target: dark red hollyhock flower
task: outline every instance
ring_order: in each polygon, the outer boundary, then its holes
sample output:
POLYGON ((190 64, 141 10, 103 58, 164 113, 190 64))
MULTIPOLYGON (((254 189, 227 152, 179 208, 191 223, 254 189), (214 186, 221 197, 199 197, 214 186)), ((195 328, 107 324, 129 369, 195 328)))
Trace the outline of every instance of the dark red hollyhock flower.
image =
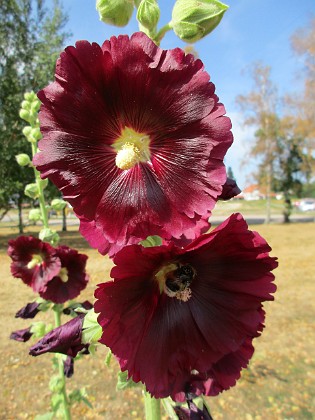
POLYGON ((204 404, 202 408, 200 408, 195 404, 193 400, 188 399, 187 404, 188 404, 188 408, 187 408, 183 406, 176 406, 175 405, 174 410, 179 420, 213 420, 213 419, 206 406, 204 404))
POLYGON ((276 259, 269 256, 270 247, 258 233, 250 231, 241 214, 235 214, 210 233, 202 236, 183 249, 171 244, 165 246, 146 248, 139 245, 131 245, 121 250, 114 259, 116 265, 111 272, 114 281, 100 284, 95 293, 97 300, 93 308, 100 313, 98 321, 104 330, 100 342, 108 346, 118 358, 122 371, 126 370, 135 382, 141 381, 155 398, 163 398, 171 395, 175 401, 185 401, 188 393, 214 395, 234 385, 240 374, 241 369, 246 366, 253 352, 252 339, 258 336, 263 328, 264 314, 261 302, 273 299, 272 293, 276 290, 271 272, 277 265, 276 259))
POLYGON ((70 356, 67 356, 66 360, 64 362, 64 373, 67 378, 69 378, 73 376, 74 372, 74 358, 70 356))
POLYGON ((215 93, 215 88, 201 61, 179 49, 163 50, 157 46, 142 32, 130 36, 113 37, 101 46, 83 40, 65 49, 57 62, 55 81, 37 94, 42 103, 39 117, 43 138, 39 143, 40 151, 33 160, 43 179, 48 177, 62 192, 64 198, 70 202, 81 221, 81 232, 89 242, 103 253, 113 254, 124 245, 138 242, 150 235, 158 235, 166 239, 178 238, 187 231, 193 230, 197 222, 213 208, 226 179, 226 174, 223 159, 233 139, 230 119, 224 116, 225 110, 215 93))
POLYGON ((28 327, 28 328, 15 331, 11 333, 10 338, 11 339, 22 342, 25 342, 29 340, 33 334, 31 331, 30 333, 31 327, 28 327))
POLYGON ((16 318, 29 319, 33 319, 37 314, 41 310, 37 308, 39 308, 40 304, 36 302, 33 302, 29 303, 18 311, 15 316, 16 318))
POLYGON ((55 251, 61 262, 61 268, 59 272, 47 285, 46 289, 40 293, 41 297, 47 300, 50 300, 55 303, 63 303, 78 296, 88 283, 89 277, 85 270, 86 268, 87 255, 78 253, 77 250, 64 246, 59 246, 55 251))
POLYGON ((80 315, 72 319, 66 323, 54 329, 47 334, 39 341, 35 345, 30 348, 29 354, 33 356, 37 356, 49 352, 60 353, 64 354, 68 356, 75 357, 79 352, 87 347, 87 345, 81 343, 83 320, 85 315, 81 314, 80 315))
POLYGON ((39 239, 31 236, 21 236, 16 239, 9 240, 8 255, 12 258, 11 269, 12 275, 17 278, 21 278, 24 283, 31 287, 34 291, 39 293, 46 289, 47 283, 60 271, 61 263, 54 248, 50 244, 43 242, 39 239))

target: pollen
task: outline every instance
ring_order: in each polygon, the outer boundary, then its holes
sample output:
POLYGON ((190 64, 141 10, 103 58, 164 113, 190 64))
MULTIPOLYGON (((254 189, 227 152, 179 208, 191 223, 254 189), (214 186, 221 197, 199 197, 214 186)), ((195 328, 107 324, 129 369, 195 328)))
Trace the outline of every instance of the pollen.
POLYGON ((40 265, 43 261, 43 260, 42 256, 38 254, 34 254, 32 257, 31 261, 28 262, 27 267, 28 269, 32 269, 40 265))
POLYGON ((58 275, 58 276, 64 284, 65 283, 67 282, 69 278, 68 277, 68 271, 66 267, 62 267, 58 275))
POLYGON ((130 169, 140 162, 146 162, 150 161, 150 137, 144 133, 139 133, 128 127, 125 127, 122 131, 120 136, 115 140, 112 146, 115 150, 117 152, 115 162, 117 167, 123 170, 127 170, 130 169))

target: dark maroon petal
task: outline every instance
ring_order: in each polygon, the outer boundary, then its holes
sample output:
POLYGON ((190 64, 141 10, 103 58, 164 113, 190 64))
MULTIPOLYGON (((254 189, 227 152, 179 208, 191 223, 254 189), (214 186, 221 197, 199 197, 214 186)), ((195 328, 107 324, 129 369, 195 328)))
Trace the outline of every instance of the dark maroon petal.
POLYGON ((56 253, 61 262, 61 271, 52 279, 48 283, 45 291, 40 292, 40 296, 46 300, 50 300, 55 303, 63 303, 78 296, 88 283, 89 277, 85 271, 87 258, 89 258, 84 254, 80 254, 77 250, 64 246, 60 246, 56 249, 56 253), (61 273, 65 270, 63 274, 61 273))
POLYGON ((92 246, 97 247, 101 253, 113 255, 125 245, 136 243, 150 235, 158 235, 166 239, 177 238, 195 239, 200 231, 200 221, 208 216, 222 190, 227 175, 222 160, 232 142, 231 123, 214 92, 215 88, 203 66, 201 61, 179 49, 165 51, 156 46, 144 33, 136 33, 131 37, 125 36, 113 37, 101 46, 83 41, 77 42, 75 47, 69 47, 61 54, 56 67, 55 81, 37 94, 42 103, 39 115, 43 137, 39 144, 40 152, 34 157, 34 163, 44 178, 48 177, 62 191, 64 198, 70 202, 80 220, 80 230, 92 246), (116 164, 115 142, 126 128, 149 137, 148 156, 128 169, 120 169, 116 164))
POLYGON ((67 378, 69 378, 73 376, 74 372, 74 358, 71 356, 67 356, 66 360, 64 362, 64 373, 67 378))
POLYGON ((223 187, 221 194, 218 198, 218 199, 223 200, 229 200, 234 197, 241 193, 241 191, 237 184, 235 180, 231 178, 227 178, 227 179, 223 187))
POLYGON ((194 402, 193 400, 188 400, 188 404, 189 408, 187 408, 183 406, 178 406, 174 407, 174 410, 179 420, 213 420, 205 404, 203 405, 202 409, 198 408, 194 402))
POLYGON ((86 345, 81 343, 82 329, 84 315, 79 315, 59 327, 54 329, 43 337, 43 338, 30 348, 29 354, 33 356, 37 356, 49 352, 60 353, 65 354, 74 358, 80 350, 81 351, 86 345))
POLYGON ((29 236, 21 236, 14 240, 9 240, 8 255, 12 258, 11 268, 11 272, 14 277, 21 278, 24 283, 31 287, 36 292, 41 292, 45 290, 48 282, 60 271, 61 262, 56 254, 55 249, 47 243, 43 242, 39 239, 29 236), (32 269, 27 266, 32 261, 33 257, 39 255, 43 262, 36 264, 32 269))
POLYGON ((10 338, 11 339, 22 342, 25 342, 29 340, 33 334, 31 331, 30 333, 31 327, 28 327, 28 328, 15 331, 11 333, 10 338))
POLYGON ((15 316, 16 318, 31 319, 35 317, 40 310, 39 307, 39 303, 35 302, 30 302, 32 303, 29 303, 18 311, 15 316))
POLYGON ((135 245, 124 248, 116 254, 114 261, 116 265, 111 272, 114 281, 100 284, 95 293, 96 300, 94 307, 99 314, 98 321, 104 330, 100 342, 108 346, 118 358, 122 370, 126 370, 135 382, 142 381, 153 396, 163 398, 170 395, 175 399, 183 401, 187 392, 213 394, 234 385, 242 367, 246 366, 252 352, 251 340, 260 335, 263 328, 264 316, 262 301, 271 300, 275 287, 272 282, 274 278, 270 272, 277 264, 274 258, 269 257, 270 246, 256 233, 249 231, 246 223, 240 215, 234 215, 209 234, 201 237, 182 250, 172 245, 148 248, 135 245), (190 284, 190 294, 187 299, 171 297, 157 280, 155 276, 171 264, 176 267, 190 265, 196 273, 190 284), (147 354, 154 354, 154 360, 147 358, 147 354))

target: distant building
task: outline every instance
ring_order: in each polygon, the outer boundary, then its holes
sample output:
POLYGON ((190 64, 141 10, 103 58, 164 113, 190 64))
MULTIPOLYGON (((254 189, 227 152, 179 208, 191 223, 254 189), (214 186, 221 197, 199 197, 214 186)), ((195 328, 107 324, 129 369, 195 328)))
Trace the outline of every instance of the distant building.
POLYGON ((256 200, 263 199, 265 198, 265 194, 263 194, 258 184, 252 184, 244 189, 241 194, 242 195, 244 199, 249 201, 252 200, 256 200))

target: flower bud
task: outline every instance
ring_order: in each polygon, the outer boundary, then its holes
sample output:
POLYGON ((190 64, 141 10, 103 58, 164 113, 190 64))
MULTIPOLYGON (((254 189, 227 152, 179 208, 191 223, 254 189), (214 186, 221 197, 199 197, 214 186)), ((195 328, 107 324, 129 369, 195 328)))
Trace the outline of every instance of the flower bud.
POLYGON ((40 231, 39 235, 39 239, 40 239, 45 242, 49 242, 50 244, 55 245, 58 243, 60 238, 57 232, 48 228, 44 228, 40 231))
POLYGON ((23 167, 26 166, 28 166, 31 162, 30 157, 26 154, 22 153, 15 156, 15 157, 18 164, 23 167))
POLYGON ((32 127, 30 126, 25 126, 22 131, 25 137, 28 139, 29 135, 30 136, 32 129, 32 127))
POLYGON ((171 23, 174 31, 179 38, 188 43, 193 43, 204 37, 215 29, 215 28, 220 22, 225 12, 229 7, 217 0, 177 0, 172 11, 172 21, 171 23))
POLYGON ((29 220, 35 222, 39 221, 40 219, 41 221, 41 213, 39 209, 32 209, 29 211, 28 218, 29 220))
POLYGON ((26 120, 24 121, 30 122, 32 119, 30 115, 30 112, 29 111, 25 109, 21 109, 19 113, 20 118, 26 120))
POLYGON ((160 10, 158 4, 156 0, 142 0, 139 5, 137 13, 137 19, 142 26, 150 31, 155 29, 160 17, 160 10))
POLYGON ((24 95, 25 100, 31 102, 37 99, 37 98, 36 94, 32 91, 30 92, 26 92, 24 95))
POLYGON ((35 183, 31 183, 27 185, 26 186, 24 190, 25 195, 33 199, 35 199, 39 197, 39 192, 38 185, 35 183))
POLYGON ((96 10, 98 11, 100 18, 105 23, 117 26, 122 27, 127 25, 132 15, 134 6, 133 5, 133 1, 129 0, 97 0, 96 5, 96 10))
POLYGON ((67 205, 66 201, 65 201, 61 199, 53 199, 51 202, 51 206, 54 210, 58 211, 63 210, 66 206, 67 205))
POLYGON ((37 141, 41 139, 42 135, 41 136, 40 128, 38 127, 34 127, 36 128, 32 128, 31 133, 32 137, 37 141))

